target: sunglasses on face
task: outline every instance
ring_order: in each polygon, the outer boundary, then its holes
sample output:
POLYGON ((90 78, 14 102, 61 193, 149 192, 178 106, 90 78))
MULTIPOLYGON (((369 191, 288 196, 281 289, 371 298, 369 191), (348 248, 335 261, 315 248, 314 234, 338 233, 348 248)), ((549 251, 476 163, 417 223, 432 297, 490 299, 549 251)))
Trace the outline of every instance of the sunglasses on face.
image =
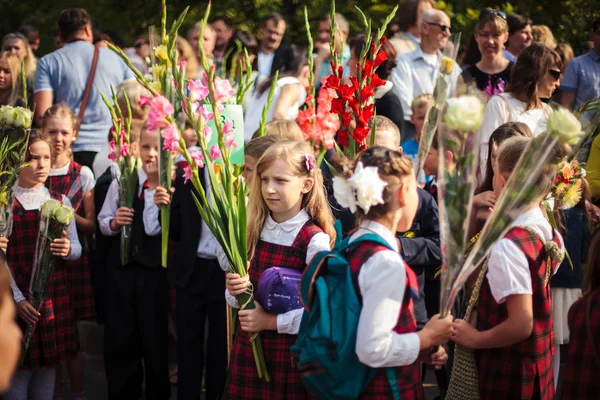
POLYGON ((480 17, 483 17, 491 15, 495 15, 501 18, 506 21, 507 19, 507 17, 505 13, 499 10, 487 9, 484 10, 480 12, 480 17))
POLYGON ((551 69, 550 68, 549 73, 555 81, 560 79, 562 72, 559 70, 551 69))
POLYGON ((451 33, 451 27, 446 25, 425 21, 424 21, 427 25, 439 27, 442 33, 449 32, 447 33, 451 33))

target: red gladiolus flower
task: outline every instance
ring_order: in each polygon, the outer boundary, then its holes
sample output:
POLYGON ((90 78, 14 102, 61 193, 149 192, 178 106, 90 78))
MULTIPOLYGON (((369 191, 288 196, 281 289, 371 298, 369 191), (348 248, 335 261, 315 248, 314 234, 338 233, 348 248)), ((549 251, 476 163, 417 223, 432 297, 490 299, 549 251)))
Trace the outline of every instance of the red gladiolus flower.
POLYGON ((325 86, 328 88, 334 89, 335 90, 339 90, 340 88, 340 79, 336 76, 332 74, 328 76, 325 82, 325 86))
POLYGON ((366 60, 365 62, 364 73, 363 75, 365 78, 371 76, 373 72, 373 61, 369 60, 366 60))
POLYGON ((348 112, 344 112, 340 115, 342 115, 342 120, 343 126, 344 128, 348 128, 350 125, 352 118, 352 113, 348 112))
POLYGON ((340 115, 344 112, 344 104, 342 100, 338 98, 331 100, 331 112, 340 115))
POLYGON ((353 137, 357 143, 363 143, 365 140, 370 131, 369 127, 365 125, 357 125, 352 134, 353 137))
POLYGON ((353 86, 347 85, 342 85, 339 90, 338 92, 339 96, 343 102, 348 102, 352 101, 354 93, 356 90, 353 86))
POLYGON ((348 147, 349 143, 349 139, 348 132, 345 130, 340 130, 337 135, 337 141, 340 146, 344 147, 348 147))
POLYGON ((382 51, 380 51, 377 55, 375 61, 375 67, 378 68, 382 63, 388 59, 388 55, 386 52, 382 51))
POLYGON ((372 96, 374 95, 374 92, 372 88, 368 86, 365 86, 362 90, 360 95, 361 97, 361 102, 364 103, 372 96))
POLYGON ((352 87, 355 91, 359 90, 359 85, 358 80, 356 76, 352 76, 349 78, 352 85, 352 87))
POLYGON ((381 86, 384 86, 386 82, 380 78, 375 74, 373 74, 371 78, 371 82, 370 86, 374 89, 381 86))
POLYGON ((383 35, 380 40, 379 43, 380 45, 384 43, 387 39, 388 38, 384 35, 383 35))

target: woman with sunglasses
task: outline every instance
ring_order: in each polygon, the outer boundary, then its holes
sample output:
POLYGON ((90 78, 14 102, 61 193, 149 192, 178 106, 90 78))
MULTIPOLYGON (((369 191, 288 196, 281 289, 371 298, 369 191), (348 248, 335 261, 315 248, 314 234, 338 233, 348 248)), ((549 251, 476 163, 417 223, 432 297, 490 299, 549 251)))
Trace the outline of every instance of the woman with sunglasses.
POLYGON ((521 122, 527 125, 535 137, 546 130, 547 117, 551 111, 550 105, 543 103, 542 99, 550 98, 553 92, 559 87, 562 67, 561 57, 554 51, 539 43, 534 43, 522 51, 511 70, 510 81, 504 93, 491 97, 485 108, 484 121, 480 129, 481 144, 480 151, 480 166, 478 176, 479 183, 485 175, 485 167, 487 163, 488 145, 492 132, 501 125, 507 122, 521 122))
POLYGON ((476 26, 473 40, 476 42, 478 51, 478 62, 468 66, 461 75, 461 79, 466 83, 474 86, 488 97, 504 92, 506 86, 510 80, 510 73, 513 63, 503 57, 503 50, 504 44, 508 39, 508 26, 506 20, 506 15, 501 11, 488 9, 481 12, 476 26))

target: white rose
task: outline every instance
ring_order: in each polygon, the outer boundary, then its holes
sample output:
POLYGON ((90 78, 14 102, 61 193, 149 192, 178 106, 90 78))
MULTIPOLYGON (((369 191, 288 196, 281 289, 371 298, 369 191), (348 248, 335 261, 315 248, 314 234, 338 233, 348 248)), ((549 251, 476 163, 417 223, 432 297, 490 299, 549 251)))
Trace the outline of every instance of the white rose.
POLYGON ((6 107, 2 107, 2 116, 3 124, 8 125, 13 125, 14 121, 14 108, 10 106, 4 106, 6 107))
POLYGON ((48 218, 54 215, 55 210, 61 207, 61 203, 58 201, 54 199, 49 199, 42 205, 41 209, 41 213, 43 217, 48 218))
POLYGON ((22 127, 26 129, 30 128, 32 124, 32 120, 33 114, 30 110, 20 107, 16 107, 13 112, 14 118, 14 125, 18 127, 22 127))
POLYGON ((482 125, 484 117, 484 106, 480 99, 477 96, 469 95, 448 99, 447 104, 447 108, 444 120, 451 129, 463 132, 472 132, 477 130, 482 125))
POLYGON ((61 204, 59 208, 57 208, 54 212, 54 217, 56 221, 66 226, 70 224, 74 217, 74 212, 73 208, 61 204))
POLYGON ((333 185, 334 197, 340 206, 347 208, 353 213, 357 212, 356 211, 356 199, 353 187, 347 180, 341 177, 333 177, 333 185))
POLYGON ((368 213, 371 207, 380 204, 385 203, 382 196, 384 188, 387 186, 387 182, 383 181, 379 176, 377 167, 371 166, 364 168, 362 162, 359 162, 356 167, 353 176, 347 181, 356 189, 356 195, 357 205, 364 210, 365 214, 368 213))
POLYGON ((581 123, 571 112, 564 108, 560 107, 549 115, 547 122, 547 130, 549 134, 559 136, 567 143, 573 145, 577 143, 583 133, 581 123))

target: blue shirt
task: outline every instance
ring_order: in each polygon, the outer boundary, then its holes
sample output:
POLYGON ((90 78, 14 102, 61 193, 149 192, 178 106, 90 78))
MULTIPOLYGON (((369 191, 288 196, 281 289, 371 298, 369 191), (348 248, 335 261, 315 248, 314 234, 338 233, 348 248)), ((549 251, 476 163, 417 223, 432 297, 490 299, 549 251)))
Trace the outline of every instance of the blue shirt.
MULTIPOLYGON (((419 142, 418 142, 412 138, 402 144, 403 154, 410 158, 412 162, 414 169, 418 168, 419 162, 418 156, 419 148, 419 142)), ((421 185, 423 185, 430 181, 434 177, 430 176, 426 176, 423 170, 420 170, 416 181, 421 185)))
POLYGON ((508 60, 512 62, 516 62, 517 61, 517 57, 512 54, 511 52, 506 49, 504 49, 503 52, 503 57, 508 60))
MULTIPOLYGON (((53 105, 63 102, 69 105, 77 118, 93 60, 94 47, 91 43, 84 41, 74 41, 40 59, 37 68, 35 82, 35 91, 53 91, 53 105)), ((73 151, 93 151, 98 152, 106 142, 109 130, 112 125, 111 115, 107 107, 102 100, 100 92, 110 98, 111 86, 116 90, 117 86, 124 81, 135 78, 133 73, 116 53, 106 48, 100 48, 98 62, 92 88, 77 141, 73 145, 73 151)))
POLYGON ((571 60, 566 69, 560 88, 562 91, 575 93, 575 98, 574 109, 587 102, 600 96, 600 54, 595 50, 590 50, 587 54, 579 56, 571 60))
MULTIPOLYGON (((318 74, 315 78, 315 83, 316 92, 317 94, 321 86, 321 79, 328 76, 333 72, 331 71, 330 58, 322 62, 320 70, 318 74)), ((344 47, 342 54, 342 61, 341 65, 344 69, 343 73, 343 77, 350 77, 350 70, 347 63, 351 56, 351 52, 350 47, 346 44, 344 47)))

